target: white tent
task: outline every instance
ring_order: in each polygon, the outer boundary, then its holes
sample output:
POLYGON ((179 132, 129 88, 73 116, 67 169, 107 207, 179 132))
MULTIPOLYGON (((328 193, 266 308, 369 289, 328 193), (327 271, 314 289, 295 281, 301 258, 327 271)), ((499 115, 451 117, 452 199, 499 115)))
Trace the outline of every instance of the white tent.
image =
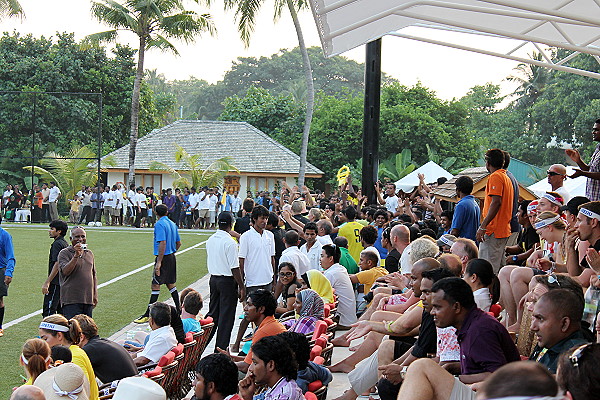
POLYGON ((411 192, 419 185, 419 181, 418 174, 424 174, 426 183, 434 183, 438 178, 443 177, 450 179, 454 176, 433 161, 430 161, 399 180, 395 183, 397 191, 401 190, 406 193, 411 192))
MULTIPOLYGON (((587 178, 583 177, 579 177, 574 179, 567 178, 564 185, 571 197, 580 196, 585 196, 586 182, 587 178)), ((536 194, 536 196, 540 197, 547 191, 551 191, 551 187, 546 177, 538 182, 528 187, 528 189, 536 194)), ((567 175, 573 174, 574 168, 570 166, 567 166, 567 175)))

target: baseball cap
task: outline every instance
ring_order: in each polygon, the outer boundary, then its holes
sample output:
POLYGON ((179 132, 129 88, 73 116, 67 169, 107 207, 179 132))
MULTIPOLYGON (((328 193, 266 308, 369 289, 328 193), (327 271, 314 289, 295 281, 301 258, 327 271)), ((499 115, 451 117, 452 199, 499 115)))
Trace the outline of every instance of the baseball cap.
POLYGON ((218 215, 217 223, 218 221, 219 226, 224 226, 222 227, 228 226, 233 224, 233 218, 231 213, 226 211, 222 212, 218 215))
POLYGON ((576 215, 578 214, 578 210, 579 206, 586 203, 591 201, 586 197, 582 196, 578 196, 571 198, 568 203, 560 208, 560 211, 564 212, 565 211, 569 211, 571 214, 576 215))

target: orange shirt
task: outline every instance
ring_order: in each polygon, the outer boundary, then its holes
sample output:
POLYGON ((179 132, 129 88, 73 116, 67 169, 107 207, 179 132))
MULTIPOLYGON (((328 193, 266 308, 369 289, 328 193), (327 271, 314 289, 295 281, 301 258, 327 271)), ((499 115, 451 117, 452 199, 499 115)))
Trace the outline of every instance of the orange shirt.
POLYGON ((492 199, 491 196, 501 196, 501 204, 497 214, 487 225, 486 234, 489 235, 494 234, 495 238, 505 238, 510 236, 511 232, 510 225, 510 221, 512 217, 513 201, 514 193, 512 183, 510 179, 507 175, 505 169, 498 169, 489 176, 486 188, 484 204, 482 215, 484 218, 488 214, 492 199))
MULTIPOLYGON (((259 341, 262 337, 273 336, 286 331, 287 329, 278 321, 272 316, 268 316, 263 320, 254 334, 252 341, 253 344, 259 341)), ((244 363, 251 364, 252 362, 252 351, 251 349, 244 359, 244 363)))

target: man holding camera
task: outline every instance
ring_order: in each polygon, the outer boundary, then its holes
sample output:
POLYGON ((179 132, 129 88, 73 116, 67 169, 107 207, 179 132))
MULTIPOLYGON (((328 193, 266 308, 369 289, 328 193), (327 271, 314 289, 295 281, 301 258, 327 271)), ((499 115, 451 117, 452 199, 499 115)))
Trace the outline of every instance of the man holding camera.
POLYGON ((69 319, 78 314, 84 314, 92 317, 93 308, 97 305, 97 280, 93 253, 87 247, 85 230, 81 227, 76 227, 71 230, 70 236, 72 245, 60 251, 58 256, 59 270, 59 280, 61 289, 60 296, 61 304, 64 316, 69 319))

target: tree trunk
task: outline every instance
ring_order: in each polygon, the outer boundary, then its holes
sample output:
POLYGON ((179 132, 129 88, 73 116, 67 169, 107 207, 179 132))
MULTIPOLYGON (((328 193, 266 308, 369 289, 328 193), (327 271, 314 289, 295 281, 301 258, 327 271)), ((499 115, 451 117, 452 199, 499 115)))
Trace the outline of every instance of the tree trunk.
POLYGON ((298 180, 298 187, 301 188, 305 183, 305 179, 307 159, 307 154, 308 142, 313 113, 314 103, 314 86, 311 66, 301 27, 299 22, 297 13, 292 0, 287 0, 287 4, 291 14, 296 31, 303 60, 303 65, 307 87, 306 112, 302 140, 300 156, 300 164, 298 180))
POLYGON ((141 36, 139 42, 138 60, 132 96, 131 111, 131 125, 130 138, 129 161, 128 185, 135 184, 135 158, 138 135, 140 104, 141 83, 143 78, 145 49, 145 37, 141 36))

